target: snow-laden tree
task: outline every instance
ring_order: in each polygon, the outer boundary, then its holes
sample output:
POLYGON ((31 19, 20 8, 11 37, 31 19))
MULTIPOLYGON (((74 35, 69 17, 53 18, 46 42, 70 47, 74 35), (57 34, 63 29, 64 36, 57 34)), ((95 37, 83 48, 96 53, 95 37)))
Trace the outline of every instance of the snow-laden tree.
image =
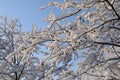
POLYGON ((35 35, 41 32, 35 28, 37 28, 37 25, 33 25, 33 31, 31 32, 25 32, 21 31, 21 26, 22 26, 19 20, 20 19, 13 19, 1 16, 0 19, 0 80, 35 80, 43 77, 44 71, 45 66, 48 67, 50 67, 45 65, 44 65, 44 61, 40 58, 38 53, 42 52, 41 51, 39 45, 36 44, 40 44, 43 45, 41 43, 45 41, 41 39, 43 38, 40 38, 42 34, 38 35, 35 35))
POLYGON ((0 24, 0 63, 0 79, 3 80, 119 80, 120 78, 120 22, 120 0, 66 0, 62 1, 56 2, 51 2, 45 7, 40 8, 45 9, 49 7, 54 6, 61 9, 61 16, 51 13, 47 18, 43 19, 50 23, 50 25, 44 29, 39 30, 37 25, 34 23, 32 32, 21 32, 21 25, 18 19, 9 19, 5 17, 1 17, 0 24))
POLYGON ((51 76, 50 80, 51 79, 60 80, 119 80, 120 78, 120 0, 64 0, 63 2, 59 1, 60 2, 50 2, 47 7, 43 7, 40 9, 45 9, 49 7, 54 6, 61 9, 61 15, 54 14, 54 12, 50 13, 49 17, 45 18, 44 20, 45 20, 51 24, 42 32, 46 32, 46 35, 50 38, 49 42, 44 44, 47 46, 48 52, 48 57, 45 56, 45 62, 49 62, 47 63, 52 66, 50 70, 46 70, 45 77, 51 76))

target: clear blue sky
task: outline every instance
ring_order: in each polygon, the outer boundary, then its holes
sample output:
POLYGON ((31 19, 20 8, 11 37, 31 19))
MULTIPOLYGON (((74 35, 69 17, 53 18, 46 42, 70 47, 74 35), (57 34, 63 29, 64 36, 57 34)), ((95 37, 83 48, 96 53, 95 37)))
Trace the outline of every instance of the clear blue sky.
POLYGON ((0 0, 0 16, 5 16, 15 18, 21 19, 20 20, 23 26, 22 29, 26 31, 30 31, 32 29, 32 25, 33 23, 37 23, 39 27, 40 28, 45 27, 49 24, 46 24, 43 20, 42 22, 41 18, 47 17, 50 12, 53 11, 57 13, 55 14, 58 14, 58 10, 57 9, 52 7, 53 8, 49 8, 45 10, 42 11, 41 12, 40 7, 44 6, 48 4, 48 2, 55 1, 60 1, 58 0, 0 0))

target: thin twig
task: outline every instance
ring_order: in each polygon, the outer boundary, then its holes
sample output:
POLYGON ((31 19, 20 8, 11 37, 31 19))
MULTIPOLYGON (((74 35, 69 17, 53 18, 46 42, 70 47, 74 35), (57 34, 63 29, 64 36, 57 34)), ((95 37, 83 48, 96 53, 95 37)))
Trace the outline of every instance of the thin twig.
POLYGON ((120 16, 119 15, 112 4, 107 0, 105 1, 110 5, 117 16, 120 21, 120 16))

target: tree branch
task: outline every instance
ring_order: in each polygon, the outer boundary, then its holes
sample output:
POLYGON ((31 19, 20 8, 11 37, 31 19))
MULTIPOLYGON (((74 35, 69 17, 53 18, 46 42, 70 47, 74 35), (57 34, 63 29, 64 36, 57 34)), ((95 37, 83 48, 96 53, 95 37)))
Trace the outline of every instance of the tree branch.
POLYGON ((57 19, 53 20, 49 28, 50 30, 51 28, 54 24, 55 22, 63 19, 74 15, 80 12, 82 10, 80 9, 77 10, 72 12, 65 15, 61 17, 62 16, 55 18, 57 19))
POLYGON ((15 78, 9 74, 4 72, 0 72, 0 74, 9 76, 10 77, 15 80, 15 78))
POLYGON ((110 61, 116 60, 120 60, 120 58, 118 57, 112 57, 114 58, 110 58, 103 61, 101 61, 98 63, 92 66, 91 66, 86 70, 81 73, 76 75, 76 77, 77 77, 86 73, 93 68, 94 68, 99 65, 103 63, 105 63, 105 64, 110 61))
POLYGON ((120 16, 119 15, 112 4, 107 0, 105 1, 110 5, 117 16, 120 21, 120 16))
POLYGON ((20 80, 21 77, 25 68, 26 63, 24 63, 23 67, 18 77, 18 80, 20 80))
POLYGON ((120 28, 114 27, 109 27, 117 30, 120 30, 120 28))
POLYGON ((116 18, 112 19, 106 21, 98 26, 91 29, 81 34, 80 34, 78 38, 79 38, 83 35, 88 33, 94 30, 99 28, 109 22, 116 20, 119 20, 116 18))
POLYGON ((98 42, 94 41, 94 43, 106 45, 117 46, 115 47, 120 47, 120 45, 108 42, 98 42))

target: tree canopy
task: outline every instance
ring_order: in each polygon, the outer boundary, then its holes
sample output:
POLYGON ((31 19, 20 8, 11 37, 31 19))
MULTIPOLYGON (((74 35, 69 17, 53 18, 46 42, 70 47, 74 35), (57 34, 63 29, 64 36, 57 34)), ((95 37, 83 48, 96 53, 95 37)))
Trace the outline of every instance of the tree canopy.
POLYGON ((36 24, 33 25, 33 30, 30 32, 25 32, 21 31, 22 24, 18 20, 5 17, 1 17, 0 24, 0 79, 3 80, 119 80, 120 78, 120 0, 65 0, 62 2, 51 2, 46 6, 40 9, 45 9, 53 6, 61 9, 62 12, 60 16, 53 13, 50 13, 44 20, 50 24, 44 29, 40 30, 36 24))

